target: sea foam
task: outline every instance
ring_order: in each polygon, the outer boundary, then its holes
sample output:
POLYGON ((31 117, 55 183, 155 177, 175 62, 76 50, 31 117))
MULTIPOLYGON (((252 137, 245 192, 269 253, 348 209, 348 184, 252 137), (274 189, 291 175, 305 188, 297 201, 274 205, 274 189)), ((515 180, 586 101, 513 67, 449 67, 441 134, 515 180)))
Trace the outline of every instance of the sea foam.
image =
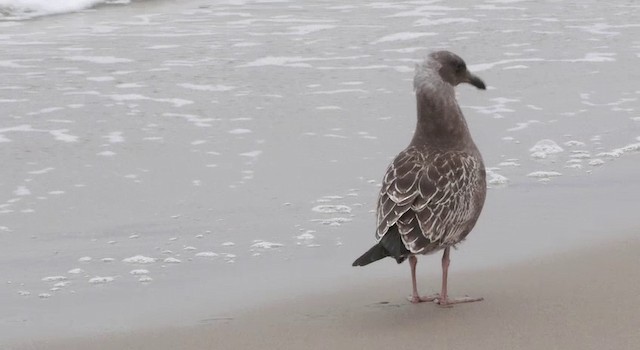
POLYGON ((0 19, 20 20, 49 15, 65 13, 78 11, 93 7, 99 4, 128 4, 131 0, 68 0, 62 1, 40 0, 0 0, 0 19))

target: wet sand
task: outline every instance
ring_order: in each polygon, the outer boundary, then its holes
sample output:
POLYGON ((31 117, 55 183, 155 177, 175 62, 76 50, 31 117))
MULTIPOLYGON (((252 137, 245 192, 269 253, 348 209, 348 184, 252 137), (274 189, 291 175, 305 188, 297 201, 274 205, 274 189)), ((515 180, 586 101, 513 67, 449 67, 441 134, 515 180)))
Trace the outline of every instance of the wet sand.
MULTIPOLYGON (((219 2, 183 1, 144 1, 19 22, 0 22, 0 108, 6 116, 0 124, 0 325, 0 350, 17 341, 33 348, 266 348, 361 347, 417 345, 445 348, 543 348, 544 341, 556 341, 560 350, 583 342, 617 350, 638 342, 628 334, 637 309, 633 246, 615 243, 637 234, 640 133, 640 91, 631 73, 638 63, 637 6, 631 3, 575 2, 519 2, 503 4, 464 1, 452 7, 443 0, 431 7, 417 2, 219 2), (457 51, 489 86, 487 92, 461 86, 458 97, 475 140, 495 178, 478 225, 452 258, 452 291, 487 297, 484 303, 441 311, 431 305, 411 306, 402 299, 409 292, 408 267, 387 261, 359 270, 349 265, 373 243, 373 213, 379 182, 390 159, 408 143, 415 124, 415 102, 411 86, 414 63, 432 49, 457 51), (149 265, 126 262, 139 254, 154 260, 149 265), (550 141, 555 154, 536 150, 550 141), (561 253, 574 251, 573 261, 561 253)), ((431 293, 439 288, 438 256, 420 262, 421 289, 431 293)))
MULTIPOLYGON (((355 285, 351 280, 339 291, 293 297, 286 301, 244 313, 205 320, 201 326, 182 328, 167 328, 100 335, 96 337, 32 342, 12 349, 196 349, 379 349, 416 347, 446 349, 636 349, 640 344, 640 283, 637 272, 640 261, 640 238, 625 239, 596 248, 540 258, 505 267, 452 274, 451 292, 485 296, 484 302, 442 308, 430 303, 413 305, 402 298, 409 290, 408 274, 355 285)), ((440 275, 433 272, 420 281, 423 287, 437 287, 440 275)))

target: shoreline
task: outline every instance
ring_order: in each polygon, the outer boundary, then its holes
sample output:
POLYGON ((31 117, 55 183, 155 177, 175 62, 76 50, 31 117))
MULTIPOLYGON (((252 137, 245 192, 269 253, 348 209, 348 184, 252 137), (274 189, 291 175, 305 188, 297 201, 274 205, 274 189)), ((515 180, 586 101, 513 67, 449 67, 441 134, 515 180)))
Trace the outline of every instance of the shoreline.
MULTIPOLYGON (((496 349, 500 348, 519 349, 557 348, 568 349, 634 349, 640 342, 640 333, 635 325, 640 324, 640 283, 634 278, 639 261, 640 238, 628 237, 601 247, 593 247, 562 254, 554 254, 507 266, 451 274, 451 295, 467 294, 486 298, 483 302, 456 306, 446 310, 430 303, 413 305, 404 299, 409 290, 408 272, 357 286, 351 281, 349 286, 342 285, 333 292, 294 296, 288 301, 261 306, 249 311, 202 320, 199 326, 138 330, 122 333, 108 333, 84 338, 46 339, 15 345, 8 349, 80 349, 89 347, 93 349, 203 349, 236 348, 322 349, 387 348, 391 346, 426 346, 450 349, 496 349)), ((439 273, 431 268, 428 274, 423 274, 418 283, 422 293, 439 289, 439 273)))

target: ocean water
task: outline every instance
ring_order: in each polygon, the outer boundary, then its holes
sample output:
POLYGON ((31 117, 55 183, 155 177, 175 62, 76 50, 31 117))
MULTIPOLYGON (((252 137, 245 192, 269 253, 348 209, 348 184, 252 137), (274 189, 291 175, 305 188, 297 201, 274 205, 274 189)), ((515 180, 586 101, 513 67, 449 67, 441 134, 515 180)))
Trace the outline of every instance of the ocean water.
POLYGON ((93 8, 100 5, 125 5, 131 3, 131 0, 69 0, 59 1, 37 0, 0 0, 0 20, 13 21, 30 19, 38 17, 75 12, 93 8))
MULTIPOLYGON (((476 230, 454 255, 454 270, 487 267, 537 257, 634 233, 638 208, 640 164, 640 42, 639 5, 631 1, 470 1, 453 4, 442 1, 345 2, 341 1, 74 1, 64 2, 0 0, 0 269, 0 339, 73 335, 154 325, 186 325, 270 300, 334 288, 349 280, 407 274, 406 267, 382 262, 365 269, 351 269, 350 262, 373 243, 375 198, 387 163, 409 142, 415 122, 415 104, 411 83, 414 64, 434 49, 448 49, 460 54, 488 86, 487 92, 461 85, 458 98, 489 170, 490 190, 485 210, 476 230)), ((436 257, 430 269, 437 272, 436 257)))

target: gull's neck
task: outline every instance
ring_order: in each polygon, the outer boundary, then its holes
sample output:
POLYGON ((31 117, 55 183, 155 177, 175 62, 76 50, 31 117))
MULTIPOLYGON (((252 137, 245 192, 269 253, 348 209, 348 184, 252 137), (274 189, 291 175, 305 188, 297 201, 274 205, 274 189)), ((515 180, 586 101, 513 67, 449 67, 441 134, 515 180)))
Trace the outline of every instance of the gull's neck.
POLYGON ((464 117, 456 101, 454 87, 442 79, 439 73, 440 63, 429 57, 416 67, 416 73, 414 79, 414 86, 416 93, 417 111, 418 115, 416 129, 410 145, 417 146, 426 145, 441 148, 465 150, 470 149, 476 149, 470 134, 464 117))

